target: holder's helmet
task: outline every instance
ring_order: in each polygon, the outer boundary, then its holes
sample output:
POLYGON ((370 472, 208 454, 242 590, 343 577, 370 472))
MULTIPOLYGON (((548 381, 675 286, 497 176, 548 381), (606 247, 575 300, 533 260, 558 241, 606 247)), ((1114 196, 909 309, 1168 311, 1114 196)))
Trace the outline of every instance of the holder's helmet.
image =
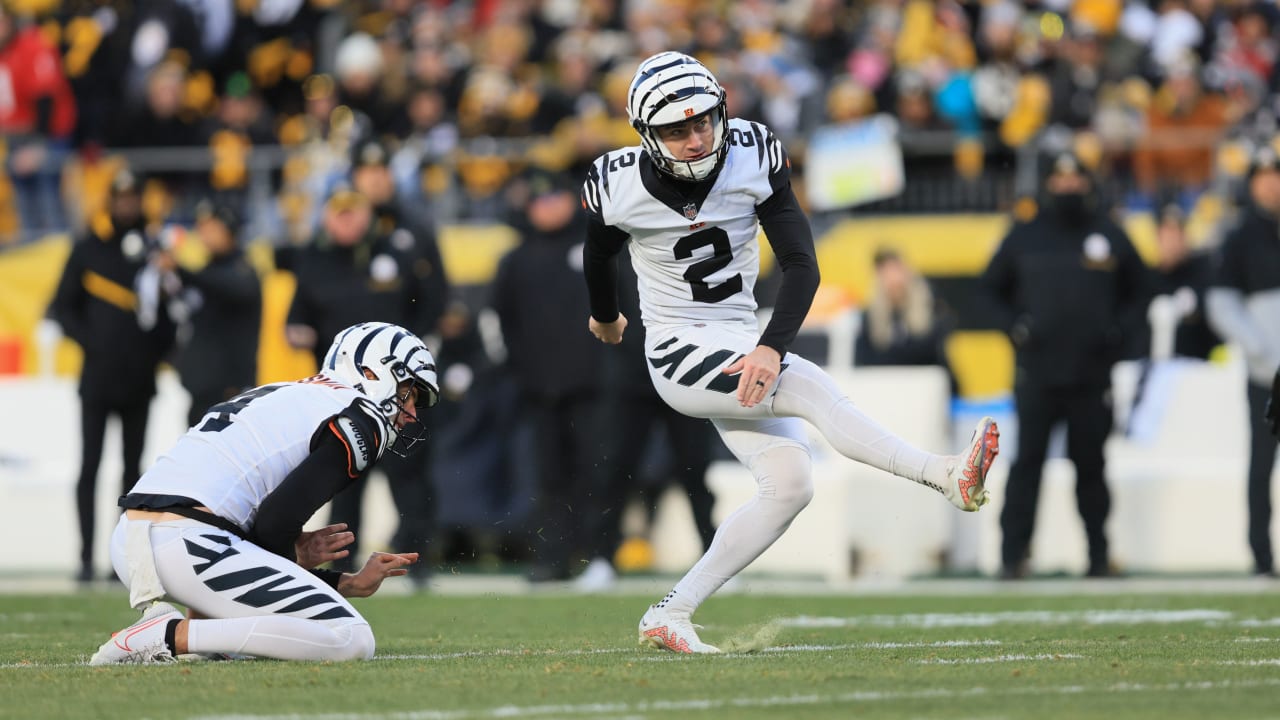
POLYGON ((439 397, 439 389, 434 358, 418 336, 400 326, 379 322, 366 322, 349 327, 338 334, 323 360, 322 373, 357 390, 368 398, 386 420, 390 435, 387 448, 402 455, 426 438, 426 429, 420 418, 421 410, 435 405, 439 397), (400 390, 400 384, 410 379, 418 390, 417 404, 412 407, 406 405, 410 396, 400 390), (396 418, 401 412, 413 420, 412 424, 396 428, 396 418), (408 429, 416 425, 412 432, 408 429))

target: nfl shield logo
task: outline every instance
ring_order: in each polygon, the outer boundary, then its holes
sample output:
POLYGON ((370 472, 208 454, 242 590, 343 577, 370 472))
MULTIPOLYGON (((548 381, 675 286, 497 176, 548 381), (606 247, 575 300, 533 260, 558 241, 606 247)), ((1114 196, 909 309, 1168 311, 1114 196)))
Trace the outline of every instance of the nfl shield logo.
POLYGON ((684 205, 683 209, 683 213, 686 218, 690 220, 695 219, 698 213, 698 206, 691 202, 684 205))

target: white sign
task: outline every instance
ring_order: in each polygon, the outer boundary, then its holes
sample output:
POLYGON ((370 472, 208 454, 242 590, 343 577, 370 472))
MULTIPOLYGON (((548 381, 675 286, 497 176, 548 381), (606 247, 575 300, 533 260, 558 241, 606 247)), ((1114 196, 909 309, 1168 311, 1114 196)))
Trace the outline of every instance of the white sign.
POLYGON ((904 172, 901 148, 897 140, 897 122, 889 115, 878 115, 870 119, 854 123, 826 126, 815 131, 807 148, 804 177, 810 208, 819 211, 846 208, 897 195, 904 188, 904 172))

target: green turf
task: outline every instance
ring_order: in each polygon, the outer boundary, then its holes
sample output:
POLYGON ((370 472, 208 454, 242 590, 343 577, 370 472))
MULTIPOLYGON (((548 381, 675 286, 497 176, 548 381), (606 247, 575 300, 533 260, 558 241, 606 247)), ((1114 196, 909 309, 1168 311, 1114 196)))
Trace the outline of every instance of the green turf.
POLYGON ((480 597, 400 596, 358 602, 377 634, 379 659, 367 663, 319 664, 249 661, 138 667, 87 667, 86 658, 111 631, 135 620, 121 593, 0 597, 0 718, 379 718, 409 720, 480 718, 851 718, 1255 718, 1280 716, 1280 602, 1272 594, 943 597, 726 597, 713 599, 698 613, 705 641, 735 647, 766 644, 766 651, 690 658, 640 649, 635 645, 635 625, 649 598, 544 596, 480 597))

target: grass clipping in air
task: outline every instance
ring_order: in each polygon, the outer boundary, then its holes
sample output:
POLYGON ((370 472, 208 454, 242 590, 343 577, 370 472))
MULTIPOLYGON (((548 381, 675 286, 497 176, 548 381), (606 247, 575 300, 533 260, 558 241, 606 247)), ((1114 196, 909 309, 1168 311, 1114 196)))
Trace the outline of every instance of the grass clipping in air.
POLYGON ((774 619, 762 625, 750 627, 720 643, 719 648, 726 653, 754 653, 762 651, 774 645, 776 640, 782 629, 782 624, 778 619, 774 619))

